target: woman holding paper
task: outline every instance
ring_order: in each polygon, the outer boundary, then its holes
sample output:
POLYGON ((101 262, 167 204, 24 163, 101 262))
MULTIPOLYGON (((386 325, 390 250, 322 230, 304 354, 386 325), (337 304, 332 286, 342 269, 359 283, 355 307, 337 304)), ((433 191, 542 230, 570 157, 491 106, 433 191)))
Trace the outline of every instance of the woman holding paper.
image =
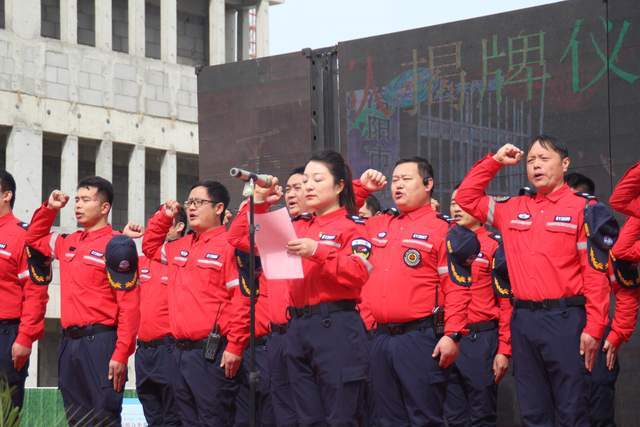
POLYGON ((365 237, 364 222, 356 215, 351 173, 340 154, 329 151, 313 157, 306 165, 304 173, 304 193, 306 209, 314 214, 304 227, 296 227, 298 238, 288 242, 288 253, 302 257, 304 278, 290 281, 289 286, 292 306, 288 309, 290 320, 287 335, 287 365, 297 414, 300 424, 326 423, 332 425, 357 425, 362 413, 368 366, 366 336, 362 321, 356 309, 362 287, 368 278, 371 266, 367 260, 371 252, 371 244, 365 237))

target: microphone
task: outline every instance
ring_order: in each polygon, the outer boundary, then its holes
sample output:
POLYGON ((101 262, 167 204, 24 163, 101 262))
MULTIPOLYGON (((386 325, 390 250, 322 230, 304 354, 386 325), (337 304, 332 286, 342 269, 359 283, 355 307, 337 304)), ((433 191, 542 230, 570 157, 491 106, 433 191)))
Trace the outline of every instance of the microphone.
POLYGON ((248 181, 253 179, 255 184, 261 187, 266 188, 271 187, 272 183, 271 177, 265 174, 259 174, 238 168, 234 168, 229 169, 230 176, 237 178, 243 181, 248 181))

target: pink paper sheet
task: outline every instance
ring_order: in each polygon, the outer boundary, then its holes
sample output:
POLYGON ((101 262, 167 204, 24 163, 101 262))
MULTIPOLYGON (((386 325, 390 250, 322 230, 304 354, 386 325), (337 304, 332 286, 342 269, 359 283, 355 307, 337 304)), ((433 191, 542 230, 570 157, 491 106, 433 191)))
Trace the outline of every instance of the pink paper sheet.
POLYGON ((303 278, 302 259, 298 256, 290 255, 287 253, 286 246, 288 242, 297 238, 294 228, 286 208, 285 208, 263 214, 255 214, 255 221, 257 229, 255 234, 256 244, 260 252, 261 262, 265 275, 269 279, 296 279, 303 278))

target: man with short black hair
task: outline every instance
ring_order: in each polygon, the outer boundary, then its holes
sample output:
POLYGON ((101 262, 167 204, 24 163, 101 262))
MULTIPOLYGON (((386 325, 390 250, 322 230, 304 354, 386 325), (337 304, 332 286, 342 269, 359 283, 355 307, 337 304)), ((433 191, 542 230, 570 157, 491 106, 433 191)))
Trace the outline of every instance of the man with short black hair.
POLYGON ((95 176, 82 179, 78 184, 75 199, 75 217, 81 229, 70 235, 49 232, 59 210, 65 207, 70 197, 59 190, 54 190, 46 201, 34 214, 27 235, 27 243, 48 257, 55 258, 60 261, 61 301, 61 319, 63 334, 59 350, 59 385, 69 423, 75 425, 81 421, 120 426, 124 384, 127 378, 127 362, 135 347, 135 339, 139 324, 139 290, 136 276, 129 281, 122 283, 109 277, 107 270, 106 248, 111 239, 120 233, 114 231, 107 219, 113 203, 113 188, 110 182, 103 178, 95 176))
POLYGON ((584 372, 591 369, 607 322, 609 289, 606 273, 608 252, 617 235, 610 212, 590 195, 575 193, 565 184, 564 176, 570 164, 567 148, 553 137, 541 134, 531 140, 527 153, 509 143, 475 164, 458 189, 456 200, 462 209, 479 220, 500 230, 503 238, 513 297, 513 314, 511 322, 512 356, 515 368, 516 387, 523 421, 526 425, 588 426, 587 391, 584 372), (494 197, 484 194, 488 184, 503 167, 515 165, 525 156, 527 176, 536 191, 514 197, 494 197))
POLYGON ((577 192, 587 193, 595 196, 595 185, 594 181, 590 178, 580 173, 576 172, 572 172, 565 175, 565 181, 570 188, 577 192))
POLYGON ((48 298, 47 287, 48 281, 34 282, 29 273, 25 248, 26 224, 18 220, 13 214, 16 192, 16 186, 13 176, 3 169, 0 173, 0 381, 6 381, 12 390, 11 396, 14 407, 22 407, 25 381, 28 374, 28 364, 32 343, 41 337, 44 331, 44 316, 48 298))
MULTIPOLYGON (((461 334, 467 322, 467 307, 470 296, 467 285, 454 283, 448 273, 446 236, 449 228, 448 222, 433 210, 430 201, 434 186, 433 169, 426 159, 418 157, 397 160, 394 168, 391 186, 391 195, 400 215, 388 214, 374 216, 367 221, 367 230, 373 246, 370 261, 375 267, 362 290, 360 312, 368 327, 375 326, 376 331, 370 347, 370 374, 373 393, 375 420, 383 426, 443 425, 443 406, 450 367, 457 357, 461 334)), ((371 175, 361 177, 362 186, 373 191, 381 189, 386 182, 369 186, 371 175)))
POLYGON ((177 365, 174 392, 183 425, 231 425, 233 421, 234 403, 238 388, 237 372, 240 367, 249 332, 249 299, 242 295, 239 285, 239 277, 233 249, 227 242, 226 230, 222 223, 230 199, 227 189, 218 182, 206 180, 197 183, 192 187, 188 198, 184 203, 190 228, 193 232, 177 240, 167 242, 166 237, 180 206, 175 200, 168 200, 149 221, 143 238, 143 251, 148 258, 167 264, 169 273, 168 296, 170 330, 176 341, 175 357, 177 365))

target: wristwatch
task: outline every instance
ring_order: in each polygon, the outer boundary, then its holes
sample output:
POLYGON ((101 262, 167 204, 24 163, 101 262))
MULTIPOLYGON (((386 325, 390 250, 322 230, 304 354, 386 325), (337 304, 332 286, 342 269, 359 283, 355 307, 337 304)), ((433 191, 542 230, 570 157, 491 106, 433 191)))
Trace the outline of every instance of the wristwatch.
POLYGON ((446 335, 454 341, 454 342, 459 343, 463 336, 462 333, 458 332, 454 332, 446 335))

